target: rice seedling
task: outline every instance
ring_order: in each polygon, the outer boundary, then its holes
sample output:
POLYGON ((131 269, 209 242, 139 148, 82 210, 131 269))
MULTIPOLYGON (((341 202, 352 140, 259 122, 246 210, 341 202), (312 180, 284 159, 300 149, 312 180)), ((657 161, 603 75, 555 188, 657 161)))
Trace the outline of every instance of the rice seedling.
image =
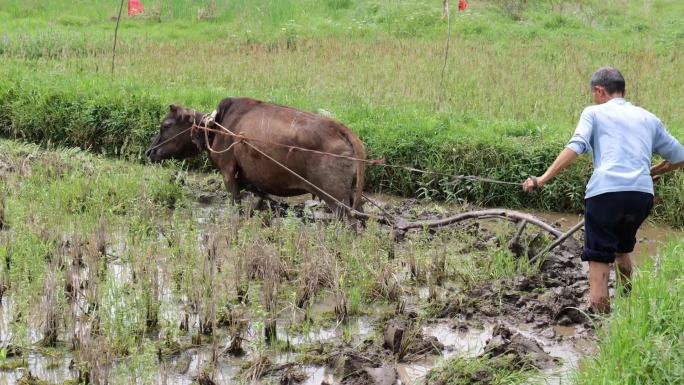
POLYGON ((403 290, 396 275, 393 271, 391 266, 387 264, 378 271, 374 273, 375 277, 374 279, 375 283, 372 295, 375 297, 383 299, 392 302, 398 301, 403 293, 403 290))
POLYGON ((234 307, 226 311, 228 312, 225 314, 223 323, 227 325, 230 336, 230 341, 228 346, 225 351, 235 356, 241 356, 245 354, 245 350, 243 344, 246 340, 245 336, 249 325, 249 321, 245 312, 241 307, 234 307))
POLYGON ((317 294, 324 288, 331 287, 334 279, 333 274, 333 267, 335 262, 331 255, 321 246, 316 248, 306 248, 300 249, 302 253, 302 264, 297 286, 296 302, 296 306, 301 309, 306 308, 315 300, 317 294))
POLYGON ((331 286, 331 288, 335 302, 334 309, 335 315, 338 323, 346 322, 348 315, 349 311, 348 298, 347 293, 343 286, 341 279, 343 278, 338 264, 336 263, 334 267, 333 274, 333 280, 331 286))
POLYGON ((7 228, 7 221, 5 217, 5 198, 3 194, 0 194, 0 231, 1 231, 7 228))
POLYGON ((254 359, 248 368, 244 371, 241 377, 244 383, 249 384, 256 384, 261 378, 267 370, 271 365, 269 358, 265 356, 260 356, 254 359))
POLYGON ((57 342, 59 331, 60 317, 62 316, 60 292, 58 290, 58 279, 57 275, 59 271, 56 260, 53 260, 45 274, 42 295, 42 303, 39 309, 42 316, 42 338, 39 344, 45 347, 54 347, 57 342))
POLYGON ((275 343, 277 340, 277 328, 278 304, 279 282, 280 278, 276 270, 277 267, 269 264, 265 272, 262 282, 262 290, 263 306, 266 313, 266 317, 264 321, 264 333, 266 343, 270 345, 275 343))

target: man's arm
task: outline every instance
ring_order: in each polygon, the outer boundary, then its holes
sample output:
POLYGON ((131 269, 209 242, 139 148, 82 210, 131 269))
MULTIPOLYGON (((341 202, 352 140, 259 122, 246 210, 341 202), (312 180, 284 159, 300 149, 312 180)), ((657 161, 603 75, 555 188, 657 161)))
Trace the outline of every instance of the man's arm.
POLYGON ((669 133, 660 120, 656 120, 656 134, 654 138, 653 151, 661 156, 666 160, 651 169, 651 174, 655 176, 678 169, 684 164, 684 146, 682 146, 676 138, 669 133))
POLYGON ((530 192, 537 188, 541 188, 559 173, 569 166, 576 160, 579 155, 587 153, 591 150, 591 146, 594 127, 594 111, 588 106, 582 113, 577 127, 573 136, 565 149, 561 152, 553 163, 541 177, 537 178, 530 177, 523 183, 522 187, 525 192, 530 192))
POLYGON ((651 175, 655 181, 658 179, 660 175, 670 172, 674 171, 683 167, 684 167, 684 161, 677 163, 673 164, 666 160, 651 168, 651 175))
POLYGON ((535 182, 533 178, 528 178, 523 184, 523 190, 526 192, 530 192, 537 188, 541 188, 558 174, 573 163, 577 159, 578 155, 575 151, 569 148, 565 148, 558 156, 551 166, 547 170, 544 174, 537 179, 537 186, 535 186, 535 182))

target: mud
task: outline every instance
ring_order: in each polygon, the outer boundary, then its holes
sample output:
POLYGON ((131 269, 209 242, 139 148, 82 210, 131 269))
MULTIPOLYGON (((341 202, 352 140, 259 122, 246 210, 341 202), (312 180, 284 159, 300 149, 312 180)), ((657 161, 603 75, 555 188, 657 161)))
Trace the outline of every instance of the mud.
POLYGON ((334 377, 339 378, 339 385, 377 385, 394 384, 397 377, 395 367, 382 363, 390 360, 386 353, 367 345, 366 348, 361 350, 346 348, 335 348, 328 358, 327 363, 334 373, 334 377))
POLYGON ((534 276, 521 275, 511 280, 483 284, 465 293, 457 293, 447 297, 435 310, 435 316, 439 318, 460 318, 470 321, 480 321, 484 319, 507 319, 509 322, 531 324, 538 328, 560 325, 567 326, 590 322, 583 311, 587 309, 588 284, 587 275, 579 259, 580 247, 578 243, 565 244, 549 255, 541 266, 540 273, 534 276))
MULTIPOLYGON (((571 371, 581 356, 592 349, 594 334, 583 313, 588 289, 585 271, 579 260, 579 243, 567 242, 544 261, 539 274, 480 284, 464 291, 446 285, 426 286, 426 272, 407 268, 406 277, 396 280, 400 294, 395 296, 402 306, 370 306, 363 316, 349 317, 345 324, 320 320, 334 311, 335 303, 331 295, 306 294, 292 300, 294 307, 302 300, 321 323, 309 329, 298 328, 303 315, 277 318, 278 344, 271 348, 255 345, 258 317, 229 313, 212 325, 213 339, 190 340, 202 327, 200 317, 189 299, 173 292, 173 277, 160 266, 158 273, 159 283, 160 318, 176 325, 184 324, 184 330, 178 330, 179 336, 153 336, 158 346, 154 383, 167 384, 231 384, 251 376, 263 384, 346 385, 371 385, 420 384, 442 360, 457 358, 485 360, 491 367, 515 370, 528 366, 536 368, 543 379, 571 371), (240 321, 241 354, 231 350, 236 318, 240 321)), ((250 212, 258 206, 271 208, 264 216, 264 226, 273 225, 288 215, 305 222, 332 219, 333 215, 322 202, 308 198, 296 200, 262 200, 251 197, 243 210, 250 212)), ((34 354, 27 359, 27 367, 0 373, 0 384, 15 384, 28 373, 52 384, 79 377, 69 355, 51 361, 47 355, 34 354)), ((199 226, 206 226, 226 208, 222 182, 210 178, 197 194, 195 218, 199 226)), ((134 270, 124 259, 126 245, 112 234, 101 260, 118 285, 125 286, 135 282, 134 270)), ((445 209, 435 205, 426 205, 414 200, 377 200, 382 209, 413 219, 437 219, 447 214, 445 209)), ((463 246, 463 253, 505 247, 486 225, 467 223, 457 229, 472 237, 472 243, 463 246)), ((74 262, 70 302, 77 308, 88 308, 83 294, 88 288, 88 273, 83 260, 74 262)), ((261 258, 251 259, 244 272, 255 280, 265 277, 264 265, 273 265, 271 258, 275 251, 258 244, 253 253, 261 258)), ((12 335, 13 300, 10 293, 0 303, 0 338, 5 348, 12 335)), ((488 384, 493 380, 489 371, 468 375, 466 383, 488 384)), ((283 285, 299 275, 275 264, 276 274, 283 285)), ((518 250, 518 256, 529 255, 536 249, 528 245, 538 240, 532 233, 518 250)), ((106 370, 113 373, 128 364, 125 358, 106 370)), ((410 243, 416 234, 407 234, 410 243)), ((74 310, 76 319, 83 314, 74 310)), ((367 211, 377 210, 367 205, 367 211)))
POLYGON ((494 329, 492 338, 487 343, 484 353, 485 356, 492 357, 507 356, 515 367, 521 368, 528 364, 540 369, 547 369, 553 367, 556 363, 552 357, 535 341, 522 335, 521 333, 515 333, 503 325, 497 325, 494 329))
POLYGON ((383 347, 391 351, 398 356, 399 360, 403 360, 427 354, 440 354, 444 350, 444 346, 435 336, 425 336, 420 328, 412 321, 392 320, 385 325, 383 347))

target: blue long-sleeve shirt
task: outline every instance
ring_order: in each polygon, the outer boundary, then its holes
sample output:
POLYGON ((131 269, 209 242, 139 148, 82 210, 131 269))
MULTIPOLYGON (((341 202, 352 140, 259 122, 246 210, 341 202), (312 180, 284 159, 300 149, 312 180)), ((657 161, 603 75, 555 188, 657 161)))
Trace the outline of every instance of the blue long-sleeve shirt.
POLYGON ((658 154, 671 163, 679 163, 684 161, 684 148, 666 129, 660 120, 653 114, 642 108, 633 105, 620 98, 614 98, 606 103, 590 106, 583 111, 577 128, 567 147, 579 154, 592 152, 593 157, 594 171, 586 189, 586 198, 610 192, 627 191, 636 191, 654 194, 652 178, 650 174, 653 153, 658 154))

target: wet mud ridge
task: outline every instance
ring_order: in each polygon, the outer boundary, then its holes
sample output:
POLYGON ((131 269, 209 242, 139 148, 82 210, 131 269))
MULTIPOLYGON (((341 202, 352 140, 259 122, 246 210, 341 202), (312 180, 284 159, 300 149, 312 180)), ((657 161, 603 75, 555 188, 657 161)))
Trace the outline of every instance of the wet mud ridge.
POLYGON ((382 336, 382 350, 378 354, 378 342, 332 354, 346 364, 337 381, 319 382, 323 384, 395 384, 452 383, 438 381, 439 360, 460 356, 480 361, 482 370, 466 375, 464 383, 483 384, 495 383, 494 371, 509 371, 524 370, 551 382, 558 380, 576 365, 581 355, 591 352, 594 334, 591 323, 583 310, 588 289, 586 277, 576 256, 577 248, 564 247, 546 259, 539 275, 534 277, 519 277, 510 281, 484 285, 463 293, 447 295, 434 306, 430 317, 417 320, 418 314, 404 311, 385 321, 382 336))
MULTIPOLYGON (((547 256, 535 275, 521 274, 515 277, 481 284, 464 291, 446 289, 439 298, 428 304, 419 296, 409 296, 392 312, 387 313, 376 322, 377 335, 356 346, 350 346, 333 342, 319 349, 316 353, 326 357, 323 371, 328 375, 324 379, 312 377, 300 383, 313 384, 443 384, 459 382, 440 381, 439 377, 440 365, 456 357, 478 361, 483 369, 469 374, 464 371, 465 382, 484 385, 495 382, 495 371, 523 371, 546 382, 561 381, 577 364, 580 357, 593 351, 594 341, 594 325, 587 312, 588 280, 579 257, 581 246, 576 240, 570 239, 547 256)), ((488 228, 469 224, 467 231, 478 233, 471 247, 482 248, 494 238, 488 228)), ((395 210, 399 214, 416 214, 416 204, 410 201, 395 210)), ((436 218, 438 214, 425 210, 417 212, 420 218, 436 218)), ((279 383, 295 383, 282 376, 279 383)))
POLYGON ((468 322, 473 321, 485 320, 490 318, 503 319, 516 323, 523 323, 538 329, 553 326, 589 325, 590 320, 585 313, 588 293, 587 273, 583 270, 579 257, 580 250, 578 245, 563 245, 546 257, 537 275, 531 277, 522 275, 510 280, 484 284, 475 288, 453 300, 445 300, 442 308, 436 310, 436 317, 441 318, 459 318, 468 322))

